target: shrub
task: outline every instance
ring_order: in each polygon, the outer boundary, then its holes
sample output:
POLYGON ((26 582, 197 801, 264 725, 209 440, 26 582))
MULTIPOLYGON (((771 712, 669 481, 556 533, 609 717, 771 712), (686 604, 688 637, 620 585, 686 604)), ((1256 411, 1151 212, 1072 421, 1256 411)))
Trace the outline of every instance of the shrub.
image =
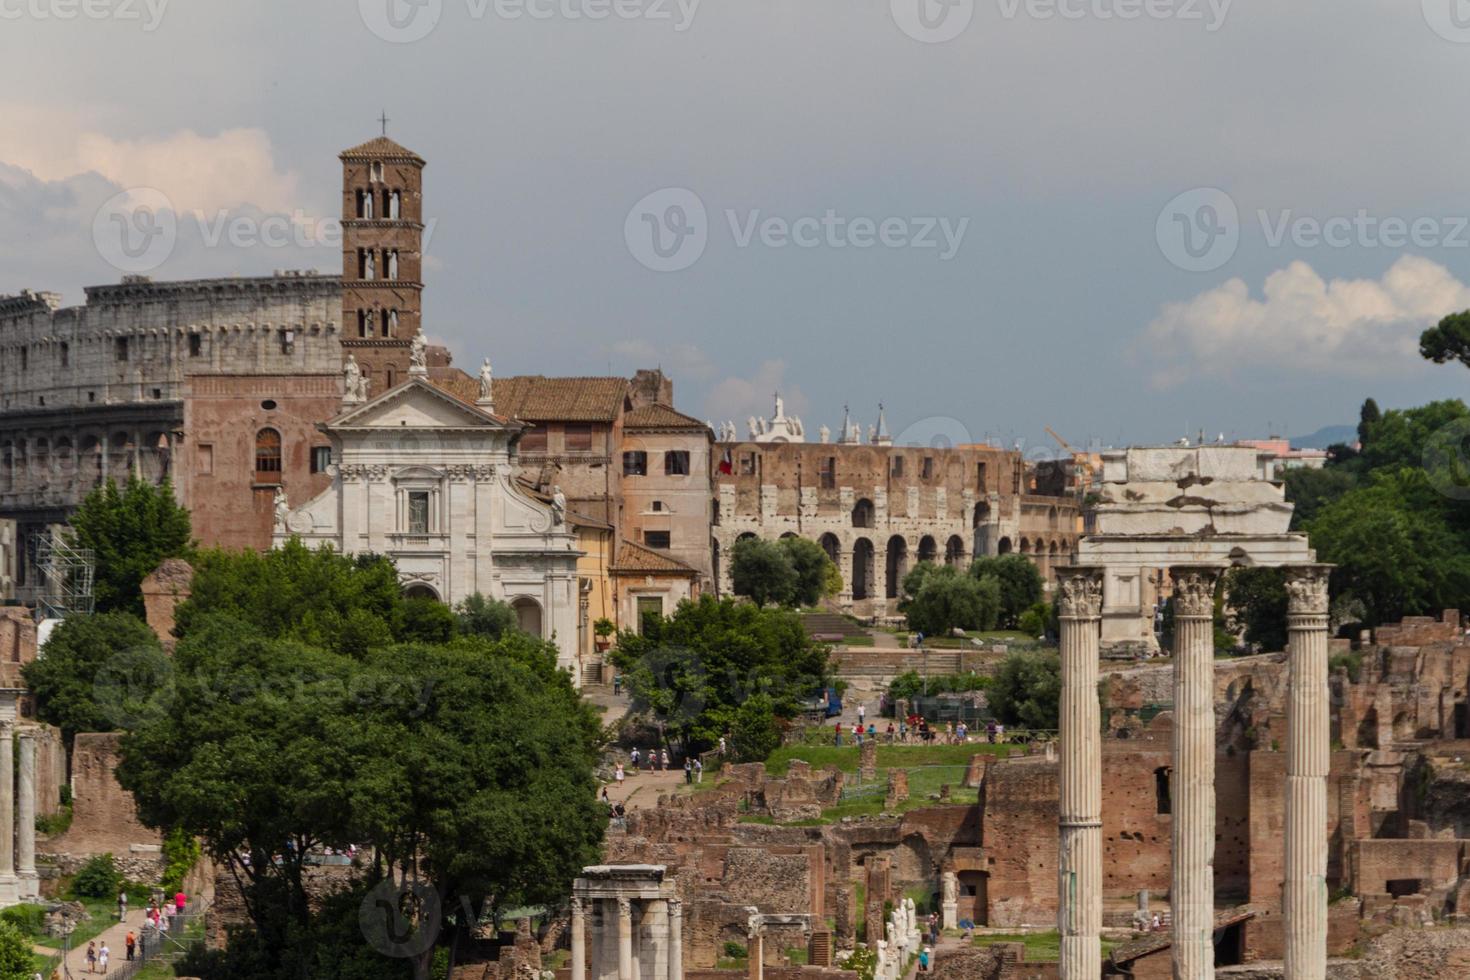
POLYGON ((201 849, 198 841, 180 828, 173 828, 164 840, 163 853, 166 862, 162 880, 162 888, 166 895, 174 894, 181 890, 184 879, 200 858, 201 849))
POLYGON ((775 706, 771 696, 758 694, 746 700, 737 710, 732 730, 735 754, 741 762, 763 761, 781 744, 782 736, 781 728, 775 713, 775 706))
POLYGON ((726 941, 723 946, 723 951, 726 958, 733 959, 744 959, 748 957, 748 951, 746 946, 734 941, 726 941))
POLYGON ((0 920, 13 926, 27 935, 41 935, 44 930, 45 911, 42 905, 27 903, 22 903, 0 911, 0 920))
POLYGON ((122 877, 116 867, 112 853, 104 853, 88 860, 79 870, 73 879, 71 887, 73 894, 79 897, 102 898, 115 898, 122 884, 122 877))

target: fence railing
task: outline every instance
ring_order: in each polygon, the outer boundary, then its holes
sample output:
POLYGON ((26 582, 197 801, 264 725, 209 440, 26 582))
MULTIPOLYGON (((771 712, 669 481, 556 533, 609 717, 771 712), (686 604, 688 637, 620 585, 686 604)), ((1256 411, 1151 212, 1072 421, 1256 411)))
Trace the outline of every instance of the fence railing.
MULTIPOLYGON (((146 964, 159 961, 172 963, 203 942, 205 916, 208 910, 207 903, 197 899, 187 902, 183 912, 174 916, 166 933, 150 926, 136 930, 137 944, 133 960, 124 960, 107 972, 104 980, 128 980, 141 971, 146 964)), ((119 949, 117 955, 125 956, 125 949, 119 949)))

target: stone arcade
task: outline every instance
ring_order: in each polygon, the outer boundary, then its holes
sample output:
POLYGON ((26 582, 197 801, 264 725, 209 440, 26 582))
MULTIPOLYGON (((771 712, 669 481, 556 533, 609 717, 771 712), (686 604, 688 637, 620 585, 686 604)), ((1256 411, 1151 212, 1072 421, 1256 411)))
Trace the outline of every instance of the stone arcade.
POLYGON ((674 879, 665 875, 666 867, 659 865, 588 866, 574 883, 571 905, 571 980, 587 980, 589 964, 592 980, 683 980, 683 931, 682 908, 674 879))

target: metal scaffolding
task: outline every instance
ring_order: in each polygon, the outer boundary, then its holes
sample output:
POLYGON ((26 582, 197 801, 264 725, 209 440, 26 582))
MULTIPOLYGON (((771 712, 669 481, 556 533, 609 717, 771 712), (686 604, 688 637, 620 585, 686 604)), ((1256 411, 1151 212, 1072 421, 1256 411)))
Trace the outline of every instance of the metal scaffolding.
POLYGON ((49 528, 34 534, 32 545, 35 565, 40 577, 37 605, 44 618, 62 618, 74 614, 89 614, 93 612, 93 593, 95 557, 91 549, 74 547, 66 541, 58 530, 49 528))

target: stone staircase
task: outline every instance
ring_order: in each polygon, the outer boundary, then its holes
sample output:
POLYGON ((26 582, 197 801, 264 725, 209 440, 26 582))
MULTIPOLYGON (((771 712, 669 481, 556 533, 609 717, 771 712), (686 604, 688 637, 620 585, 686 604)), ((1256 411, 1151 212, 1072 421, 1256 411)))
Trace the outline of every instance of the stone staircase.
POLYGON ((818 639, 839 642, 850 637, 862 637, 870 635, 867 629, 854 623, 845 617, 832 613, 806 613, 801 615, 801 622, 808 634, 818 639))

